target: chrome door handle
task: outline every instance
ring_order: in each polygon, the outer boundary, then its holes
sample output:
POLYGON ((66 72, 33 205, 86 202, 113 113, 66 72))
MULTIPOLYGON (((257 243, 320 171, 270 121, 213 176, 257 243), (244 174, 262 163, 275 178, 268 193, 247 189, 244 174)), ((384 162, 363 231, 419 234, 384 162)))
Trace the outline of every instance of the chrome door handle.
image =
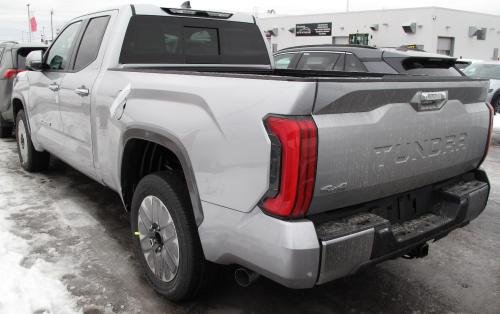
POLYGON ((81 96, 88 96, 89 94, 89 90, 86 88, 82 86, 83 87, 78 88, 74 90, 75 93, 81 96))
POLYGON ((53 84, 49 84, 48 87, 51 90, 55 92, 59 90, 59 85, 55 83, 51 83, 53 84))

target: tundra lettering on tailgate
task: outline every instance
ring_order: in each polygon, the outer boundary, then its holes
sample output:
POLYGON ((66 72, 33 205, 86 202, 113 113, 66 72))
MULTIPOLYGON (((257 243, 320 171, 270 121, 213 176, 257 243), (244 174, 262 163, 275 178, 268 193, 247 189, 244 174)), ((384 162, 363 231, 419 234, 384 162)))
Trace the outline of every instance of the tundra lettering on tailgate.
POLYGON ((376 157, 376 164, 378 168, 382 168, 387 165, 396 164, 403 164, 420 159, 429 159, 441 156, 447 154, 459 153, 466 150, 466 145, 467 133, 462 133, 457 135, 451 135, 440 138, 437 138, 421 140, 405 143, 376 147, 374 149, 376 157))

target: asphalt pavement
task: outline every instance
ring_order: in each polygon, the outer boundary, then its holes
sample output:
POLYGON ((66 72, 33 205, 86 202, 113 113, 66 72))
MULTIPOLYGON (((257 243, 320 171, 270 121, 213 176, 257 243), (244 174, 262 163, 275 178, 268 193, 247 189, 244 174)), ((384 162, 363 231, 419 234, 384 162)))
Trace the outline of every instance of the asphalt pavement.
POLYGON ((396 259, 379 264, 352 276, 308 290, 290 290, 262 277, 248 288, 241 288, 233 281, 231 268, 223 268, 218 271, 212 284, 196 301, 180 304, 170 303, 152 290, 146 282, 132 253, 130 228, 118 195, 55 159, 49 170, 41 174, 30 174, 20 169, 14 139, 0 139, 0 173, 12 186, 0 186, 0 199, 5 199, 11 213, 9 219, 14 223, 10 231, 29 242, 31 248, 27 251, 23 264, 28 270, 34 259, 42 259, 49 263, 66 262, 59 278, 84 313, 295 313, 355 313, 364 312, 406 313, 451 312, 480 313, 500 313, 500 147, 493 147, 485 164, 492 184, 492 191, 488 205, 483 214, 469 225, 453 232, 446 238, 430 245, 429 257, 416 260, 396 259))

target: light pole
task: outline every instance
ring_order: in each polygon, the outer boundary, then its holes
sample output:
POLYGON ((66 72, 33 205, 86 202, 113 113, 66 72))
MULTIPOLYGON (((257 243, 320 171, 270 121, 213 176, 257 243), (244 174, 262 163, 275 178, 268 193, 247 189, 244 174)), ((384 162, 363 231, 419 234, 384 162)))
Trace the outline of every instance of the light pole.
POLYGON ((53 32, 53 9, 51 9, 50 13, 50 17, 51 33, 51 41, 55 40, 54 39, 53 32))
POLYGON ((29 43, 31 43, 31 29, 30 12, 30 8, 29 10, 30 4, 25 5, 27 6, 28 18, 28 25, 29 39, 29 43))
POLYGON ((350 2, 351 1, 347 0, 346 12, 349 12, 350 10, 350 2))

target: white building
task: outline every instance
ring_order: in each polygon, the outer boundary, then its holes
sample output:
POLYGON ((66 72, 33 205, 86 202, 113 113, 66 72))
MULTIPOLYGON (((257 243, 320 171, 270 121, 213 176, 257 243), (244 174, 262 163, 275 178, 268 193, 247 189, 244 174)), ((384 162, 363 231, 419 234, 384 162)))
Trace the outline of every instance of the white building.
POLYGON ((367 44, 379 47, 398 47, 404 45, 412 45, 430 52, 435 52, 464 58, 488 60, 499 59, 500 37, 500 16, 435 7, 365 11, 323 14, 266 17, 259 19, 260 24, 267 33, 274 51, 292 46, 314 44, 343 44, 352 43, 367 44))

